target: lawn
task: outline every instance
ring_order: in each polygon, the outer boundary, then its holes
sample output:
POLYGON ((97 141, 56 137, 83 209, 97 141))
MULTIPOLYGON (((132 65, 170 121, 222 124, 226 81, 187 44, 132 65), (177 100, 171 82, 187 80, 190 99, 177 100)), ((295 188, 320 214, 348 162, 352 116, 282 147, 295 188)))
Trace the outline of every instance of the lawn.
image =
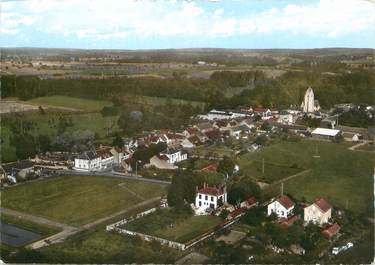
POLYGON ((246 154, 239 159, 239 164, 240 168, 244 175, 251 176, 254 180, 268 183, 272 183, 276 181, 280 180, 284 178, 298 173, 305 170, 301 168, 297 168, 292 165, 287 165, 275 164, 267 162, 264 162, 264 174, 263 171, 263 162, 258 160, 250 160, 246 154))
POLYGON ((210 232, 223 222, 222 218, 215 216, 193 216, 189 213, 178 213, 172 210, 166 209, 162 209, 127 224, 123 227, 126 229, 167 239, 183 243, 188 241, 206 232, 210 232))
MULTIPOLYGON (((373 208, 373 171, 374 159, 372 153, 351 151, 347 149, 348 145, 308 140, 297 142, 282 142, 265 148, 258 152, 244 155, 241 159, 248 159, 261 160, 264 158, 267 162, 292 166, 302 168, 311 169, 311 171, 303 175, 288 181, 284 183, 284 191, 299 199, 305 198, 308 201, 312 202, 317 198, 322 196, 326 198, 336 207, 344 209, 348 209, 356 213, 365 213, 372 216, 373 208)), ((279 192, 279 187, 275 187, 274 192, 279 192)))
POLYGON ((110 106, 114 105, 109 101, 101 100, 96 100, 79 98, 66 96, 46 96, 32 99, 26 102, 36 105, 46 106, 53 107, 59 107, 70 108, 79 110, 84 111, 99 111, 105 106, 110 106))
POLYGON ((85 224, 140 203, 143 199, 147 199, 159 196, 165 192, 165 188, 159 185, 147 183, 121 180, 112 178, 95 176, 66 176, 51 179, 38 181, 5 189, 2 193, 2 206, 8 208, 40 216, 63 223, 74 225, 80 225, 85 224))

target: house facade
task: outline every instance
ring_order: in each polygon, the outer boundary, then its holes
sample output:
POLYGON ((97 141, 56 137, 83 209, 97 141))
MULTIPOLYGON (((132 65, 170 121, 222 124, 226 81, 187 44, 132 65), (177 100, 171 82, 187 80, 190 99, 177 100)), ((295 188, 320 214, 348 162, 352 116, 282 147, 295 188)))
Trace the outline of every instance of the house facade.
POLYGON ((93 171, 97 171, 101 169, 101 157, 98 155, 93 151, 89 151, 83 153, 77 157, 76 157, 74 161, 74 165, 73 169, 81 171, 88 171, 86 172, 93 171))
POLYGON ((187 153, 184 151, 179 149, 173 148, 168 148, 159 154, 161 155, 159 156, 165 156, 169 159, 168 160, 167 162, 171 164, 177 163, 179 162, 187 159, 187 153))
POLYGON ((309 206, 305 207, 304 210, 304 221, 307 222, 311 222, 315 224, 322 225, 329 222, 329 220, 331 217, 332 212, 332 208, 330 204, 323 198, 321 198, 309 206))
POLYGON ((287 218, 293 214, 293 209, 294 211, 295 204, 289 197, 285 195, 282 195, 272 202, 267 206, 267 214, 268 216, 274 213, 276 214, 278 218, 287 218))
POLYGON ((214 210, 220 207, 226 203, 227 201, 227 195, 226 188, 225 186, 221 188, 214 187, 210 187, 205 184, 204 184, 203 188, 199 189, 197 188, 196 196, 195 201, 195 213, 198 215, 208 214, 210 210, 214 210))

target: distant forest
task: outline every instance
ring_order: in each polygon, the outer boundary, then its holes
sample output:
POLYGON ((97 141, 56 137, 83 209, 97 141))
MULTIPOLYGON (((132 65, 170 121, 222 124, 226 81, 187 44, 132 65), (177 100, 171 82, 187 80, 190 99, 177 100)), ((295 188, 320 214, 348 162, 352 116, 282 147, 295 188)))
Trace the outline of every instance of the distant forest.
POLYGON ((262 71, 248 71, 244 72, 224 71, 214 72, 209 80, 187 78, 182 75, 176 75, 172 78, 167 79, 145 78, 116 78, 99 80, 79 79, 67 79, 63 80, 51 79, 41 79, 37 77, 25 76, 14 76, 6 75, 1 77, 1 87, 2 97, 17 97, 24 100, 45 96, 61 95, 95 99, 104 99, 109 100, 125 96, 138 95, 206 102, 210 107, 234 108, 241 105, 254 105, 266 107, 280 108, 300 104, 305 91, 310 85, 322 107, 328 108, 336 104, 350 102, 360 104, 374 104, 375 78, 372 71, 363 69, 359 71, 329 74, 318 71, 289 71, 277 78, 267 78, 262 71), (233 93, 231 97, 225 96, 229 90, 240 87, 244 88, 240 94, 233 93))

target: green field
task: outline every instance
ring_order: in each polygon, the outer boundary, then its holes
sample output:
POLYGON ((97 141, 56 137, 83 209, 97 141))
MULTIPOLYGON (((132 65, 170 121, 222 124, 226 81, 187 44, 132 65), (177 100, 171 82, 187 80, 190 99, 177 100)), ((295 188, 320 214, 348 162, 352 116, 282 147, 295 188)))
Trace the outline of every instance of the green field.
POLYGON ((218 157, 216 158, 227 156, 229 157, 233 155, 233 151, 231 148, 224 146, 217 146, 214 145, 210 146, 199 146, 195 147, 192 151, 192 154, 202 156, 218 157))
POLYGON ((167 209, 162 209, 129 223, 124 226, 126 229, 163 238, 183 243, 188 241, 206 232, 210 232, 223 222, 222 218, 215 216, 193 216, 189 213, 176 213, 175 211, 167 209))
POLYGON ((259 181, 268 183, 272 183, 276 181, 280 180, 284 178, 298 173, 305 170, 301 168, 297 168, 292 165, 283 165, 275 164, 267 162, 264 162, 264 174, 263 171, 263 162, 258 160, 249 160, 248 155, 244 155, 238 160, 240 168, 244 175, 249 176, 255 180, 255 181, 259 181))
POLYGON ((36 105, 46 106, 53 107, 53 106, 57 107, 61 107, 74 109, 84 111, 99 111, 105 106, 110 106, 114 105, 109 101, 101 100, 95 100, 79 98, 66 96, 46 96, 32 99, 26 102, 36 105))
POLYGON ((2 249, 1 255, 3 260, 9 263, 41 263, 56 264, 60 263, 81 264, 89 264, 93 263, 98 264, 129 264, 134 263, 149 264, 157 262, 168 264, 172 264, 175 260, 179 252, 168 247, 161 247, 153 248, 152 245, 142 241, 138 241, 134 238, 114 233, 106 232, 105 226, 155 206, 158 205, 158 202, 139 207, 113 219, 109 220, 104 223, 71 236, 61 243, 51 245, 37 250, 28 255, 21 253, 18 255, 11 255, 11 249, 2 249))
POLYGON ((8 162, 17 160, 15 147, 11 145, 10 141, 12 134, 10 121, 21 121, 33 124, 29 131, 30 134, 36 136, 43 134, 49 136, 53 139, 57 136, 58 130, 58 123, 59 117, 71 118, 74 126, 67 127, 66 132, 90 131, 97 134, 101 138, 106 137, 108 132, 118 130, 117 121, 118 116, 103 117, 100 113, 80 113, 57 110, 46 110, 46 114, 41 114, 38 112, 25 112, 20 114, 11 113, 2 115, 1 124, 1 157, 2 161, 8 162))
POLYGON ((38 181, 6 189, 2 193, 2 206, 8 208, 40 216, 63 223, 74 225, 82 225, 135 205, 143 200, 159 196, 165 192, 165 188, 159 185, 132 181, 125 181, 113 178, 94 176, 66 176, 51 179, 38 181))
MULTIPOLYGON (((294 165, 300 168, 312 169, 311 171, 301 176, 292 179, 284 183, 284 191, 299 199, 305 198, 311 202, 317 198, 322 196, 326 198, 336 207, 344 209, 348 209, 356 213, 365 213, 372 216, 373 208, 373 171, 374 159, 372 153, 351 151, 347 149, 348 145, 308 140, 297 142, 283 142, 269 146, 258 152, 247 154, 240 159, 264 160, 271 163, 287 165, 294 165)), ((279 187, 275 187, 274 192, 279 192, 279 187)))

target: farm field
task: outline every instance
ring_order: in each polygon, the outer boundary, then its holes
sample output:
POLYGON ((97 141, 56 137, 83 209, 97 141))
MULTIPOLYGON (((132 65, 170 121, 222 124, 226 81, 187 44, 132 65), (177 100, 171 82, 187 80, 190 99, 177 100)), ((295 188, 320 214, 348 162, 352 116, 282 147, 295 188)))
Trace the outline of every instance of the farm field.
MULTIPOLYGON (((324 197, 330 201, 335 206, 343 209, 347 209, 359 214, 367 214, 372 216, 373 208, 373 167, 374 159, 371 153, 351 151, 347 149, 347 144, 340 144, 307 140, 297 142, 283 142, 264 148, 259 152, 243 155, 240 160, 262 160, 263 158, 270 163, 281 164, 311 169, 311 171, 303 175, 284 182, 284 191, 299 199, 305 198, 310 203, 319 197, 324 197), (317 154, 320 158, 314 158, 317 154)), ((275 189, 270 192, 275 194, 279 192, 279 187, 275 187, 275 189)))
POLYGON ((65 176, 51 179, 38 181, 6 189, 2 193, 2 206, 8 208, 35 215, 40 216, 63 223, 74 225, 80 225, 85 224, 121 210, 128 208, 144 200, 159 196, 165 192, 165 188, 159 185, 139 182, 125 181, 113 178, 94 176, 65 176))
POLYGON ((263 171, 263 162, 258 160, 253 160, 249 161, 245 155, 239 159, 239 165, 242 172, 246 175, 252 177, 255 181, 259 181, 264 182, 269 184, 287 177, 298 173, 305 170, 301 168, 297 168, 292 165, 287 165, 275 164, 267 162, 264 163, 264 174, 263 171))
POLYGON ((61 107, 75 109, 83 111, 99 111, 105 106, 110 106, 114 105, 109 101, 101 100, 96 100, 79 98, 66 96, 46 96, 44 97, 34 98, 25 102, 29 103, 44 106, 54 107, 52 106, 61 107))
POLYGON ((183 243, 188 241, 206 232, 210 232, 214 230, 216 226, 220 225, 223 221, 222 218, 215 216, 193 216, 189 213, 177 213, 172 210, 162 209, 129 223, 124 226, 126 229, 151 235, 183 243))

